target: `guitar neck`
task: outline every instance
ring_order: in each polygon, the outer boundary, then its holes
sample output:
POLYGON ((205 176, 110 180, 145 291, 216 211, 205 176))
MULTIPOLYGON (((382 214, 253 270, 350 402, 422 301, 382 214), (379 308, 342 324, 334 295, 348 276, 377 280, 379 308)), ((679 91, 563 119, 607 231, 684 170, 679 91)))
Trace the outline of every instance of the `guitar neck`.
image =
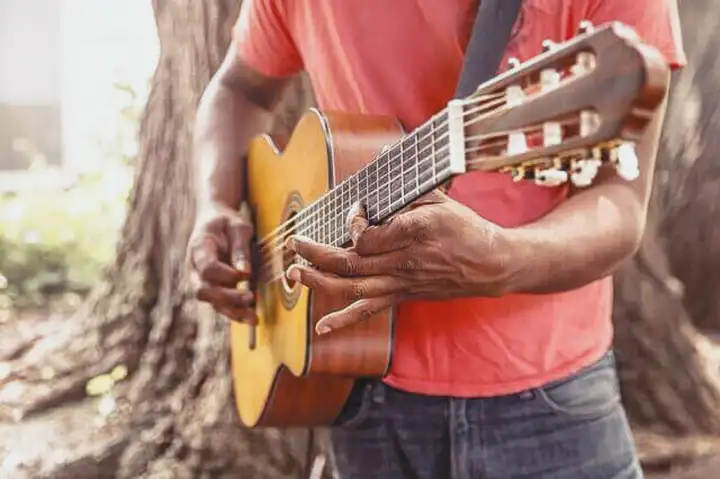
POLYGON ((451 160, 451 142, 448 118, 448 109, 444 109, 414 131, 380 152, 372 162, 333 188, 323 196, 299 212, 295 219, 300 234, 324 244, 341 246, 350 241, 346 223, 349 212, 358 203, 364 207, 370 224, 378 224, 423 195, 441 185, 456 174, 464 171, 464 150, 462 154, 462 166, 451 160))

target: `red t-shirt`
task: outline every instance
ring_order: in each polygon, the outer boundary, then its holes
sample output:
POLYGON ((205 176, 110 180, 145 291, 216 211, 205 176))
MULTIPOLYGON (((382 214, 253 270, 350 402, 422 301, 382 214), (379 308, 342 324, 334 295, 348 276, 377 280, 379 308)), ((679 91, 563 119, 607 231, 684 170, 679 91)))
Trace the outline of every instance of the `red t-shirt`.
MULTIPOLYGON (((286 76, 305 70, 310 78, 321 109, 396 116, 411 130, 445 107, 457 85, 473 0, 245 0, 234 34, 241 58, 251 67, 268 76, 286 76)), ((499 298, 470 298, 439 302, 410 301, 398 307, 393 364, 385 382, 402 389, 422 394, 473 397, 511 394, 569 375, 599 358, 612 343, 612 284, 609 277, 575 290, 547 295, 514 294, 499 298)), ((681 42, 676 0, 526 0, 507 54, 526 60, 540 53, 542 40, 565 41, 573 36, 581 19, 597 25, 616 20, 634 27, 643 38, 661 51, 674 68, 685 63, 681 42)), ((456 179, 449 194, 487 219, 506 227, 516 227, 541 218, 566 198, 566 189, 540 187, 528 182, 514 183, 505 175, 493 173, 471 173, 456 179)))

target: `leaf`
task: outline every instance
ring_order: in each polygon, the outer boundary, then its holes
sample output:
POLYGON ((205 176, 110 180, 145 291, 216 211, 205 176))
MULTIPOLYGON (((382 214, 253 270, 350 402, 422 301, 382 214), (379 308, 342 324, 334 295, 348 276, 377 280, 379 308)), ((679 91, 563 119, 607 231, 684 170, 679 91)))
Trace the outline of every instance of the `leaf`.
POLYGON ((95 377, 89 380, 86 385, 86 394, 89 396, 99 396, 105 394, 111 390, 115 382, 109 374, 104 374, 95 377))

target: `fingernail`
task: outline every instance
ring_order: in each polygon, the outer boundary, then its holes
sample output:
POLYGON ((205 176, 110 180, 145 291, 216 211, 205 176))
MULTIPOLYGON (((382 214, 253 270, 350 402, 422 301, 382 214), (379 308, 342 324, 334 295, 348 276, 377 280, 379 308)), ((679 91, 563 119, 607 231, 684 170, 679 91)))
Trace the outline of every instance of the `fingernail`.
POLYGON ((290 280, 296 281, 300 281, 300 272, 298 268, 294 266, 292 266, 287 270, 286 275, 290 280))
POLYGON ((244 255, 237 255, 235 259, 234 264, 235 269, 242 271, 244 271, 249 268, 248 267, 247 261, 245 259, 244 255))
POLYGON ((286 247, 290 250, 294 252, 295 252, 295 238, 293 237, 289 237, 286 242, 286 247))
POLYGON ((329 326, 325 324, 320 323, 316 325, 316 331, 318 335, 324 334, 330 332, 332 328, 329 326))

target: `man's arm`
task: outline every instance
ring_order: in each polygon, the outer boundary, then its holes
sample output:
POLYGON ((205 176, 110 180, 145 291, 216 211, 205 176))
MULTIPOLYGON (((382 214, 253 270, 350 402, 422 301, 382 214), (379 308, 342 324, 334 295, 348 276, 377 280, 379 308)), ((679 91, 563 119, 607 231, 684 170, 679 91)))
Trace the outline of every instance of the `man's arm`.
POLYGON ((441 299, 478 296, 499 296, 511 293, 548 293, 565 291, 582 286, 607 275, 622 261, 635 252, 642 238, 653 178, 655 159, 665 108, 664 102, 656 113, 637 148, 641 176, 633 182, 623 181, 612 171, 604 170, 591 189, 576 191, 561 205, 539 221, 517 228, 503 228, 484 219, 468 208, 437 193, 429 195, 414 208, 379 226, 370 226, 360 207, 348 224, 354 245, 351 251, 324 246, 297 236, 289 238, 288 246, 315 266, 292 265, 287 275, 311 288, 323 290, 352 302, 350 306, 327 315, 316 324, 316 331, 321 334, 362 320, 405 299, 441 299))
POLYGON ((657 150, 666 108, 666 99, 659 108, 641 140, 637 145, 637 153, 640 169, 640 177, 631 183, 621 179, 610 169, 604 169, 589 189, 573 191, 567 200, 547 215, 534 223, 504 232, 512 259, 509 267, 514 270, 506 286, 506 292, 535 293, 548 293, 564 291, 582 286, 611 273, 619 263, 636 253, 643 235, 653 180, 657 150))
POLYGON ((270 113, 288 80, 283 78, 272 78, 264 76, 248 67, 240 59, 234 43, 230 48, 221 66, 207 87, 199 104, 195 127, 194 144, 195 161, 198 169, 198 201, 199 211, 216 205, 236 209, 242 197, 242 176, 241 159, 247 149, 250 139, 269 128, 270 113))
POLYGON ((232 45, 220 68, 209 84, 199 104, 194 133, 194 153, 197 172, 197 218, 188 246, 188 262, 196 298, 212 304, 217 311, 232 319, 254 321, 252 292, 237 290, 236 285, 250 276, 250 261, 249 242, 253 227, 237 211, 243 195, 242 160, 251 138, 265 130, 269 126, 270 112, 288 80, 265 77, 241 62, 236 47, 232 45))

